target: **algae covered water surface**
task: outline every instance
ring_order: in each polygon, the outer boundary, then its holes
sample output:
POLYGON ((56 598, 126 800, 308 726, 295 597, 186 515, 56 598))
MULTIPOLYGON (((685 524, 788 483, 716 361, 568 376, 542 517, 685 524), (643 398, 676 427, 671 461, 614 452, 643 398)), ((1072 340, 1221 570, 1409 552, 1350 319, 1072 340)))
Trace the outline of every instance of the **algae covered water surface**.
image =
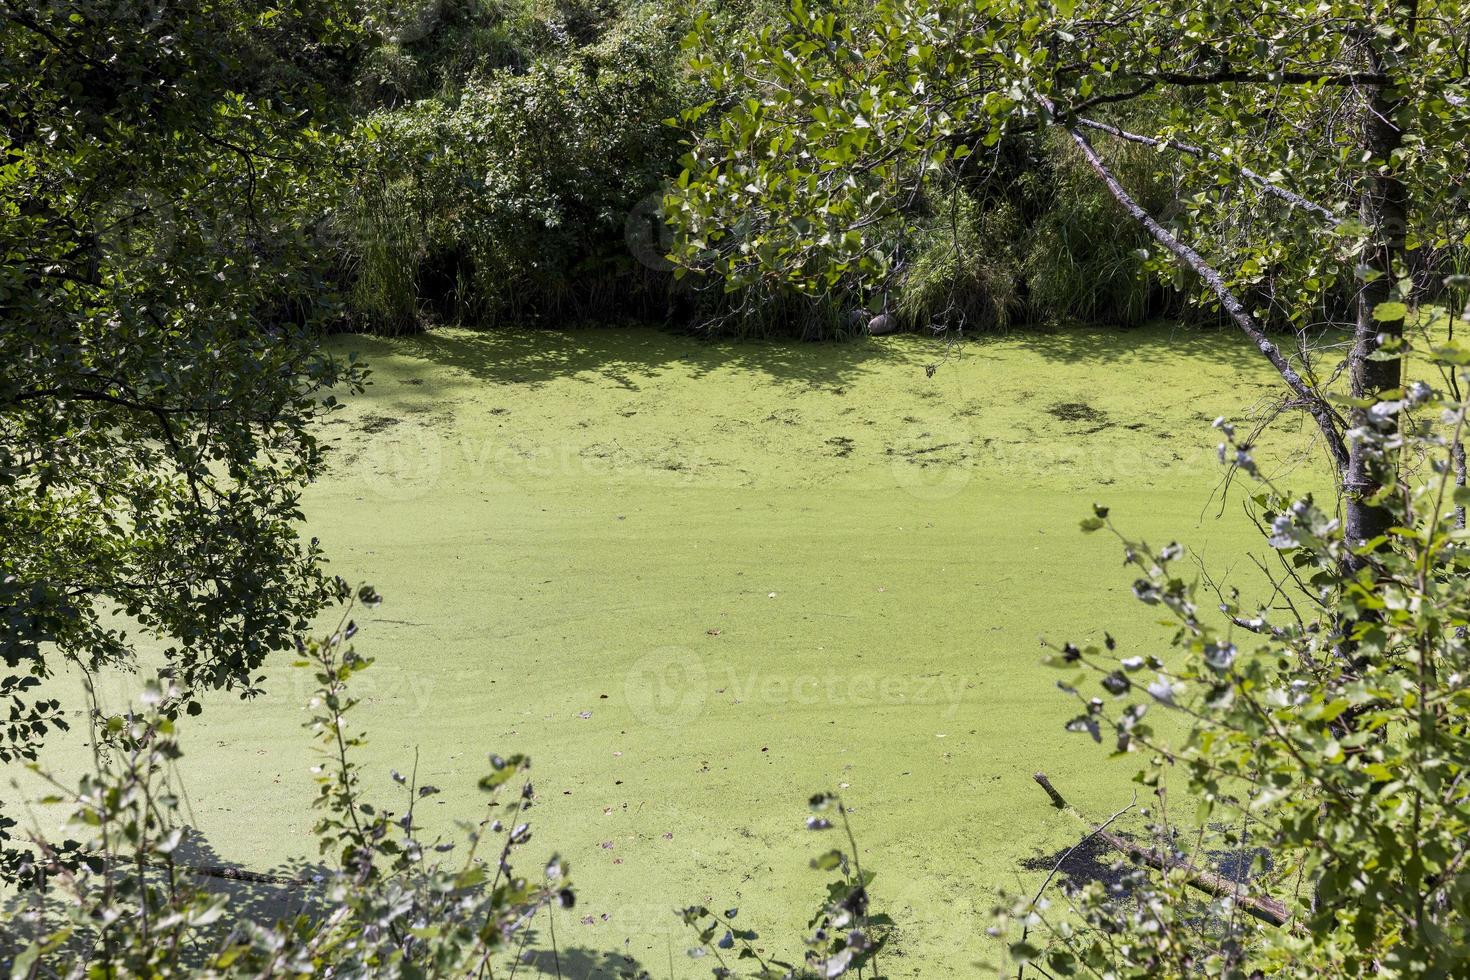
MULTIPOLYGON (((1095 500, 1107 503, 1121 527, 1154 541, 1185 540, 1216 573, 1241 565, 1256 539, 1235 498, 1220 508, 1211 418, 1243 416, 1277 394, 1274 377, 1236 337, 1159 327, 1129 332, 1092 330, 981 339, 954 346, 911 336, 838 345, 716 344, 641 328, 537 332, 444 330, 403 340, 340 339, 372 365, 374 384, 325 427, 332 472, 306 496, 307 520, 341 576, 378 587, 387 601, 362 618, 358 650, 377 659, 360 683, 370 788, 391 795, 390 767, 439 787, 429 820, 475 819, 486 753, 527 752, 536 762, 535 846, 569 860, 580 902, 555 916, 558 959, 539 953, 530 968, 572 976, 613 976, 629 957, 657 976, 707 976, 673 910, 690 903, 733 909, 769 952, 794 955, 825 878, 806 861, 833 844, 802 829, 809 794, 838 788, 851 806, 864 866, 878 871, 872 900, 899 923, 885 971, 895 976, 968 975, 995 952, 982 932, 998 891, 1032 890, 1044 875, 1023 863, 1076 841, 1079 825, 1049 808, 1030 778, 1040 768, 1084 810, 1104 816, 1130 800, 1133 764, 1062 730, 1074 710, 1040 662, 1039 638, 1096 639, 1106 628, 1135 651, 1163 651, 1166 635, 1131 597, 1116 541, 1076 530, 1095 500)), ((280 662, 264 700, 215 703, 193 727, 182 769, 195 821, 222 859, 257 868, 316 858, 309 836, 312 755, 300 724, 311 679, 280 662)), ((545 921, 535 945, 551 948, 545 921)))

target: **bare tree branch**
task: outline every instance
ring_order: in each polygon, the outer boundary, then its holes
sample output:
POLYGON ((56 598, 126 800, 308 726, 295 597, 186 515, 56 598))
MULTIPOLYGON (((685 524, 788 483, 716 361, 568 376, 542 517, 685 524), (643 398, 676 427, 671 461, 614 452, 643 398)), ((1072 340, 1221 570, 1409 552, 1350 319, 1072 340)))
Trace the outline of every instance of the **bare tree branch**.
MULTIPOLYGON (((1272 898, 1252 896, 1246 892, 1243 885, 1210 872, 1197 869, 1173 857, 1135 843, 1107 830, 1105 824, 1094 828, 1091 835, 1138 862, 1161 872, 1183 871, 1191 886, 1214 897, 1231 899, 1238 907, 1259 920, 1278 926, 1286 924, 1292 918, 1285 904, 1272 898)), ((1047 794, 1056 808, 1070 812, 1079 818, 1084 819, 1052 785, 1044 773, 1038 772, 1032 777, 1047 794)))
MULTIPOLYGON (((1171 139, 1163 140, 1126 131, 1112 125, 1082 117, 1077 117, 1072 120, 1076 125, 1097 130, 1127 141, 1158 147, 1162 146, 1191 155, 1217 160, 1222 160, 1219 154, 1194 145, 1171 139)), ((1268 178, 1247 167, 1236 165, 1240 173, 1261 187, 1263 191, 1284 201, 1294 207, 1316 214, 1335 227, 1343 220, 1329 209, 1277 185, 1268 178)))
MULTIPOLYGON (((1100 157, 1088 138, 1074 125, 1068 131, 1091 167, 1099 176, 1111 194, 1135 220, 1143 226, 1156 241, 1203 279, 1232 320, 1276 369, 1288 386, 1303 402, 1306 409, 1316 421, 1339 471, 1347 470, 1349 455, 1345 443, 1338 429, 1339 419, 1323 396, 1294 369, 1275 343, 1270 340, 1216 270, 1195 250, 1178 239, 1160 224, 1132 198, 1100 157)), ((1054 108, 1048 99, 1044 101, 1049 112, 1054 108)))
POLYGON ((1172 72, 1156 72, 1142 77, 1169 85, 1188 87, 1236 83, 1281 85, 1286 84, 1317 84, 1341 87, 1388 84, 1391 80, 1386 74, 1379 72, 1340 72, 1334 73, 1294 71, 1248 71, 1227 69, 1211 73, 1199 74, 1172 72))

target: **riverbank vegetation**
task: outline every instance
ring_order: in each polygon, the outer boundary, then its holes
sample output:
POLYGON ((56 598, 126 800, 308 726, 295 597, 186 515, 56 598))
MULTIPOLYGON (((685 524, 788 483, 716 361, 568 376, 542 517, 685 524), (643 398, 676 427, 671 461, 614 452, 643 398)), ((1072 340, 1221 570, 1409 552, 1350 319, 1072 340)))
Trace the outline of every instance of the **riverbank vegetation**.
POLYGON ((426 0, 411 4, 0 0, 0 542, 1 761, 16 772, 0 813, 0 871, 10 909, 0 949, 15 976, 564 974, 611 975, 898 976, 992 967, 1019 976, 1458 975, 1469 955, 1467 833, 1465 325, 1470 318, 1470 45, 1459 0, 1192 5, 1072 0, 686 0, 426 0), (181 767, 193 731, 232 775, 254 739, 274 781, 248 801, 210 792, 221 826, 293 866, 268 872, 202 858, 181 767), (362 580, 414 595, 395 691, 374 687, 357 622, 383 598, 362 580), (1146 621, 1117 627, 1087 543, 1052 544, 1079 517, 1084 533, 1113 532, 1146 621), (760 883, 810 848, 826 889, 809 918, 760 883), (1235 516, 1219 556, 1190 557, 1170 528, 1210 506, 1235 516), (659 963, 640 912, 678 890, 679 962, 659 963), (277 765, 303 701, 318 764, 304 793, 277 765), (801 835, 770 813, 799 778, 816 783, 801 835), (685 873, 624 868, 625 859, 665 867, 675 835, 699 845, 685 873), (1022 631, 1061 673, 1054 718, 1022 631), (1057 811, 1032 834, 1022 801, 1039 786, 1057 811), (315 817, 288 846, 279 830, 315 799, 315 817), (558 942, 570 921, 623 937, 558 942), (390 763, 356 726, 366 716, 396 753, 390 763), (1093 767, 1088 742, 1107 744, 1123 769, 1093 767), (983 808, 994 854, 964 832, 983 808), (401 803, 371 801, 382 775, 401 803))
MULTIPOLYGON (((749 284, 728 292, 724 280, 675 280, 667 257, 674 245, 662 222, 662 196, 679 174, 690 141, 723 112, 704 77, 692 69, 682 42, 696 20, 705 26, 702 42, 737 56, 743 36, 782 22, 782 5, 560 4, 437 0, 383 12, 369 22, 352 69, 353 124, 342 140, 343 170, 322 176, 343 203, 323 214, 331 275, 345 300, 341 325, 378 334, 413 332, 433 323, 665 319, 678 327, 749 336, 835 337, 854 334, 852 310, 891 311, 909 328, 1001 329, 1020 322, 1080 320, 1134 325, 1185 309, 1171 282, 1146 278, 1145 238, 1120 224, 1115 204, 1081 175, 1082 161, 1068 145, 1042 135, 1010 139, 998 167, 955 170, 949 184, 920 196, 883 236, 900 270, 894 277, 819 296, 749 284)), ((1153 174, 1149 152, 1136 152, 1129 173, 1149 188, 1149 202, 1167 206, 1173 188, 1153 174)))

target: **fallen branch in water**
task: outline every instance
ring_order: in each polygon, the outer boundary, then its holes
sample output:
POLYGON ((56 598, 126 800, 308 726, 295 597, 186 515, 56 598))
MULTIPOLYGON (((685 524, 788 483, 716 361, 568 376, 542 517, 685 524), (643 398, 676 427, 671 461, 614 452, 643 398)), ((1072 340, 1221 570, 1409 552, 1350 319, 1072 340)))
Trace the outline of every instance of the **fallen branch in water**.
MULTIPOLYGON (((1044 893, 1060 870, 1062 866, 1073 853, 1093 839, 1106 832, 1106 828, 1136 805, 1136 800, 1115 813, 1107 820, 1065 851, 1057 861, 1031 901, 1031 906, 1036 907, 1044 893)), ((1029 920, 1022 930, 1022 943, 1024 944, 1029 936, 1029 920)), ((1024 980, 1025 963, 1024 962, 1017 972, 1017 980, 1024 980)), ((1047 778, 1038 772, 1035 777, 1043 781, 1047 778)), ((1043 786, 1050 786, 1045 781, 1043 786)))
MULTIPOLYGON (((1110 847, 1127 855, 1130 859, 1162 872, 1184 871, 1190 886, 1214 897, 1229 898, 1241 909, 1259 920, 1278 926, 1285 925, 1291 917, 1285 904, 1274 899, 1249 895, 1242 885, 1214 873, 1194 868, 1176 858, 1128 840, 1106 829, 1106 825, 1093 827, 1090 836, 1107 843, 1110 847)), ((1044 773, 1038 772, 1032 777, 1047 794, 1056 808, 1067 811, 1092 826, 1058 792, 1044 773)))
POLYGON ((295 888, 305 884, 301 879, 248 870, 229 866, 209 865, 204 866, 176 865, 177 869, 199 876, 266 884, 295 888))

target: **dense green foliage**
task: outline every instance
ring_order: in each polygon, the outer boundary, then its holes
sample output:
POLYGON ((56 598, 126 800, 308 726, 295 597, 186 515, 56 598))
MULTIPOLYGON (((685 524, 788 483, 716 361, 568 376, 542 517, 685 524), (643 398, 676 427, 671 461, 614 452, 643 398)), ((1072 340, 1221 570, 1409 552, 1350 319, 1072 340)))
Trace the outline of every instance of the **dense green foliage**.
POLYGON ((685 118, 700 134, 669 202, 683 263, 741 285, 778 279, 810 293, 863 288, 904 275, 903 236, 924 218, 925 188, 995 173, 1012 199, 1031 185, 1031 202, 1051 198, 1046 211, 1022 204, 1019 224, 1040 242, 1023 260, 1023 279, 1043 313, 1130 318, 1147 303, 1126 283, 1144 267, 1175 283, 1174 261, 1145 239, 1096 179, 1081 182, 1078 148, 1067 132, 1077 121, 1137 129, 1105 154, 1132 194, 1163 223, 1183 230, 1267 320, 1299 326, 1336 318, 1367 240, 1383 233, 1358 221, 1352 197, 1376 177, 1410 176, 1413 203, 1398 233, 1417 256, 1412 272, 1420 289, 1435 285, 1433 273, 1463 261, 1468 219, 1462 159, 1466 138, 1464 44, 1455 3, 1423 5, 1416 30, 1395 34, 1390 3, 1338 14, 1228 6, 1216 12, 1157 3, 1139 5, 940 2, 855 2, 792 5, 787 23, 753 36, 731 57, 719 33, 698 29, 689 44, 715 98, 688 111, 685 118), (1361 91, 1348 83, 1381 77, 1396 85, 1386 102, 1404 136, 1393 149, 1362 152, 1361 91), (1327 202, 1324 212, 1297 206, 1260 185, 1327 202), (1382 30, 1382 53, 1364 40, 1382 30))
MULTIPOLYGON (((740 60, 751 33, 782 22, 780 5, 696 3, 668 7, 631 1, 598 9, 507 3, 430 5, 399 17, 364 61, 356 86, 367 112, 354 142, 353 206, 339 216, 344 283, 354 327, 389 334, 416 330, 435 320, 611 319, 654 316, 723 333, 821 337, 853 333, 852 309, 893 310, 912 328, 1003 327, 1015 321, 1078 319, 1133 325, 1176 307, 1171 287, 1148 282, 1144 235, 1119 231, 1120 213, 1104 192, 1079 176, 1080 159, 1065 142, 1031 137, 1008 142, 1005 166, 954 167, 947 193, 921 198, 907 218, 881 229, 894 269, 884 282, 843 280, 812 296, 781 283, 693 277, 675 285, 665 257, 674 246, 661 226, 660 193, 679 171, 683 146, 748 94, 746 85, 710 89, 676 42, 696 22, 706 58, 740 60), (956 236, 955 207, 969 216, 956 236), (670 125, 682 114, 694 128, 670 125)), ((1134 171, 1170 204, 1170 184, 1152 181, 1151 154, 1139 153, 1134 171)))
MULTIPOLYGON (((1058 647, 1051 662, 1067 676, 1058 686, 1078 699, 1081 712, 1068 728, 1151 759, 1137 781, 1155 799, 1145 807, 1154 846, 1175 860, 1164 876, 1133 870, 1125 899, 1095 883, 1066 896, 1061 908, 1045 899, 1023 902, 1009 914, 1045 930, 1049 943, 1013 942, 1011 953, 1061 976, 1456 976, 1470 958, 1470 869, 1465 866, 1470 799, 1463 781, 1470 768, 1470 649, 1464 511, 1470 491, 1455 484, 1453 453, 1467 423, 1461 371, 1470 358, 1464 342, 1444 341, 1450 325, 1443 314, 1423 326, 1416 345, 1445 372, 1444 390, 1417 382, 1401 398, 1376 404, 1374 425, 1359 436, 1375 453, 1396 455, 1407 466, 1404 481, 1379 495, 1396 520, 1391 540, 1352 544, 1328 505, 1272 483, 1256 467, 1247 438, 1222 419, 1221 455, 1257 484, 1252 499, 1275 555, 1276 599, 1253 603, 1183 569, 1184 549, 1122 539, 1136 597, 1177 623, 1173 654, 1139 654, 1102 644, 1058 647), (1193 869, 1207 867, 1205 827, 1224 827, 1227 842, 1253 859, 1252 879, 1207 902, 1195 900, 1193 869), (1144 719, 1171 710, 1189 718, 1187 738, 1169 738, 1144 719), (1201 587, 1227 617, 1222 625, 1201 605, 1201 587), (1287 926, 1262 914, 1261 900, 1278 903, 1287 926), (1178 797, 1181 781, 1198 813, 1190 817, 1178 797), (1372 557, 1358 572, 1345 556, 1349 551, 1372 557)), ((1108 512, 1101 507, 1083 530, 1113 529, 1108 512)))
POLYGON ((665 314, 664 247, 629 248, 630 226, 655 198, 676 153, 676 133, 663 122, 687 101, 678 94, 676 18, 659 5, 460 0, 420 5, 378 17, 378 42, 364 59, 351 89, 358 120, 352 138, 351 204, 333 216, 350 327, 388 334, 415 331, 434 321, 558 318, 591 319, 665 314))
MULTIPOLYGON (((298 539, 299 491, 322 463, 312 422, 332 406, 326 388, 352 389, 359 374, 318 349, 316 327, 326 301, 308 218, 324 211, 317 171, 333 162, 333 141, 316 126, 331 106, 323 91, 344 76, 360 40, 348 10, 316 2, 283 9, 250 2, 144 5, 78 2, 5 5, 0 16, 0 118, 8 147, 0 164, 0 309, 0 539, 0 590, 5 626, 0 652, 13 672, 4 690, 15 695, 69 662, 82 670, 131 665, 135 646, 129 627, 162 642, 177 698, 167 710, 196 709, 201 692, 216 687, 254 693, 266 654, 286 648, 339 588, 321 572, 318 547, 298 539)), ((58 724, 54 699, 30 705, 15 700, 3 758, 32 758, 47 724, 58 724)), ((22 858, 7 851, 7 873, 22 858)))
MULTIPOLYGON (((267 237, 301 235, 311 244, 289 268, 314 268, 346 301, 333 323, 388 334, 417 330, 431 322, 529 318, 599 320, 651 316, 718 331, 819 337, 850 333, 852 308, 891 309, 911 327, 998 327, 1014 322, 1074 318, 1133 324, 1173 308, 1170 290, 1145 282, 1144 238, 1135 233, 1117 234, 1120 214, 1102 191, 1076 175, 1077 153, 1056 140, 1023 138, 1008 141, 1005 165, 954 167, 945 194, 926 196, 903 221, 882 228, 893 272, 884 282, 844 280, 814 297, 772 281, 748 282, 732 292, 724 278, 672 281, 659 195, 680 170, 681 145, 737 104, 749 86, 710 90, 702 73, 691 72, 677 42, 693 22, 702 25, 702 47, 738 64, 746 38, 784 18, 780 5, 693 3, 670 7, 640 2, 543 4, 522 0, 446 0, 339 12, 334 51, 279 16, 245 31, 225 13, 207 30, 238 33, 262 85, 286 86, 299 104, 309 86, 331 85, 326 97, 345 124, 330 167, 296 167, 301 182, 288 179, 301 157, 256 161, 251 207, 272 211, 267 237), (956 238, 951 213, 961 197, 964 210, 986 226, 956 238), (697 131, 669 124, 686 113, 697 131)), ((193 200, 172 201, 162 173, 135 184, 120 205, 197 209, 193 200)), ((196 222, 218 249, 242 245, 229 215, 196 222)), ((17 41, 33 48, 36 38, 17 33, 17 41)), ((245 156, 223 162, 245 170, 245 156)), ((134 220, 120 230, 137 239, 134 220)))
MULTIPOLYGON (((401 816, 364 799, 352 731, 353 623, 309 644, 313 619, 348 590, 300 535, 300 495, 325 462, 314 425, 366 379, 320 346, 327 324, 406 333, 437 319, 607 318, 658 313, 720 331, 825 337, 863 332, 874 312, 937 331, 1076 317, 1134 324, 1188 297, 1236 325, 1285 383, 1278 408, 1306 411, 1332 465, 1334 502, 1291 493, 1261 474, 1250 437, 1222 419, 1221 462, 1261 485, 1252 502, 1278 563, 1268 600, 1252 605, 1209 580, 1221 617, 1205 612, 1179 570, 1184 550, 1123 540, 1137 599, 1173 615, 1175 653, 1120 655, 1113 640, 1056 649, 1062 689, 1082 704, 1068 729, 1154 756, 1137 781, 1156 795, 1151 845, 1118 845, 1156 871, 1070 889, 1062 917, 1043 892, 996 914, 1019 969, 1102 976, 1461 975, 1470 959, 1470 715, 1464 435, 1470 349, 1457 339, 1470 249, 1470 46, 1457 0, 1189 5, 1175 0, 841 0, 789 7, 428 3, 409 9, 330 3, 189 2, 150 7, 100 0, 0 0, 0 215, 0 539, 2 761, 31 763, 66 715, 44 686, 64 665, 83 674, 136 666, 139 634, 162 651, 140 711, 110 717, 88 704, 97 771, 52 801, 73 804, 72 840, 16 843, 0 814, 0 878, 34 890, 18 975, 476 975, 515 961, 539 911, 574 901, 558 858, 534 884, 511 871, 536 791, 495 799, 529 763, 493 757, 479 785, 496 809, 449 841, 422 840, 413 811, 438 789, 407 778, 401 816), (318 684, 307 726, 322 752, 315 835, 330 865, 300 917, 262 923, 181 879, 176 727, 214 689, 259 694, 267 656, 295 647, 318 684), (1229 848, 1263 847, 1256 875, 1204 880, 1205 834, 1222 823, 1229 848), (1169 816, 1170 775, 1199 807, 1191 825, 1169 816), (1181 740, 1144 720, 1163 710, 1182 713, 1181 740), (1322 327, 1352 327, 1350 344, 1313 344, 1322 327), (1404 364, 1433 365, 1440 383, 1406 382, 1404 364), (1297 351, 1277 347, 1271 329, 1294 329, 1297 351)), ((878 975, 891 921, 873 912, 844 803, 821 793, 808 828, 847 836, 812 865, 836 876, 789 963, 704 905, 682 911, 716 977, 878 975)), ((1112 527, 1101 505, 1082 529, 1112 527)))
POLYGON ((417 328, 423 316, 473 320, 663 314, 663 289, 625 241, 629 217, 640 201, 657 191, 667 162, 674 154, 674 132, 660 121, 677 111, 669 18, 654 7, 635 7, 596 43, 536 56, 525 65, 477 72, 461 80, 452 98, 431 97, 368 115, 356 136, 361 170, 356 179, 355 204, 348 219, 352 309, 370 329, 393 333, 417 328))

